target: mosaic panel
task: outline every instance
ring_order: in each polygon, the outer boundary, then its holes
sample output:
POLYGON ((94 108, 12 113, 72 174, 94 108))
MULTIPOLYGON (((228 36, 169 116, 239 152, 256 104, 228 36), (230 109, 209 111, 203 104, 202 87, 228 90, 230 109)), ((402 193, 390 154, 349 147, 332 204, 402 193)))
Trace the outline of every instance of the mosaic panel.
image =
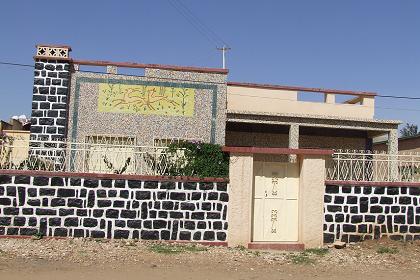
POLYGON ((186 116, 190 117, 194 115, 195 91, 193 88, 169 87, 162 86, 144 85, 116 84, 110 83, 99 83, 98 112, 129 113, 149 115, 180 116, 186 116))

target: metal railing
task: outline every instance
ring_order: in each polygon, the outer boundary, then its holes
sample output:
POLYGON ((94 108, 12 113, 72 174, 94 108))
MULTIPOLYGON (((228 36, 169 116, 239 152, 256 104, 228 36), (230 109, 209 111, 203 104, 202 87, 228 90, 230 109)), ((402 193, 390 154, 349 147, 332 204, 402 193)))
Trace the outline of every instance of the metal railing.
POLYGON ((337 150, 326 163, 326 180, 351 181, 362 181, 385 182, 420 182, 420 153, 410 153, 390 154, 383 152, 361 151, 347 151, 337 150))
POLYGON ((40 170, 62 172, 110 173, 117 173, 145 175, 166 175, 170 160, 167 151, 167 147, 147 146, 141 146, 121 144, 99 143, 81 143, 54 141, 31 141, 29 145, 20 145, 6 144, 0 145, 0 169, 35 170, 40 170))

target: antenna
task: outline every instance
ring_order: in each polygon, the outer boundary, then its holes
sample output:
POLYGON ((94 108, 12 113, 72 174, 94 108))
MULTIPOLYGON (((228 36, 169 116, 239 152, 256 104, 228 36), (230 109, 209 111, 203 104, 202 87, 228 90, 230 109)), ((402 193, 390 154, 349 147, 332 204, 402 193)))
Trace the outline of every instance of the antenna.
POLYGON ((226 47, 225 44, 222 48, 218 48, 216 49, 222 52, 222 65, 223 67, 221 68, 226 69, 226 60, 225 55, 227 51, 231 50, 231 48, 230 47, 226 47))

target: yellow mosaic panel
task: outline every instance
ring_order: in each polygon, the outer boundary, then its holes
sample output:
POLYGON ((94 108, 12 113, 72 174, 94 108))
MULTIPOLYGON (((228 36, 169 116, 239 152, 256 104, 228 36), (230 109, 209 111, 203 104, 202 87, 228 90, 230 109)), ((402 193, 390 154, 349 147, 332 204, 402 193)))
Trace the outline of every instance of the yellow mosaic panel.
POLYGON ((161 86, 137 85, 115 84, 99 83, 98 112, 127 113, 150 115, 181 116, 193 116, 194 112, 195 94, 195 90, 190 88, 167 87, 161 86))

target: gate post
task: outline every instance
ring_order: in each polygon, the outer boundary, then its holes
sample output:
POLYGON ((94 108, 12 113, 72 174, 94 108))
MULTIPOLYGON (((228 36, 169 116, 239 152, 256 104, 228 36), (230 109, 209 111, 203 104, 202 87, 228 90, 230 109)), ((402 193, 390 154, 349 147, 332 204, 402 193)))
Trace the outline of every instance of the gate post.
POLYGON ((315 248, 323 245, 324 204, 325 184, 325 156, 319 155, 301 155, 300 187, 299 208, 300 216, 299 220, 300 224, 299 229, 300 243, 304 244, 305 248, 315 248))
POLYGON ((253 170, 253 154, 251 153, 244 154, 240 153, 230 153, 229 178, 229 195, 228 218, 228 246, 236 246, 241 245, 247 247, 251 240, 252 220, 252 214, 253 170))

